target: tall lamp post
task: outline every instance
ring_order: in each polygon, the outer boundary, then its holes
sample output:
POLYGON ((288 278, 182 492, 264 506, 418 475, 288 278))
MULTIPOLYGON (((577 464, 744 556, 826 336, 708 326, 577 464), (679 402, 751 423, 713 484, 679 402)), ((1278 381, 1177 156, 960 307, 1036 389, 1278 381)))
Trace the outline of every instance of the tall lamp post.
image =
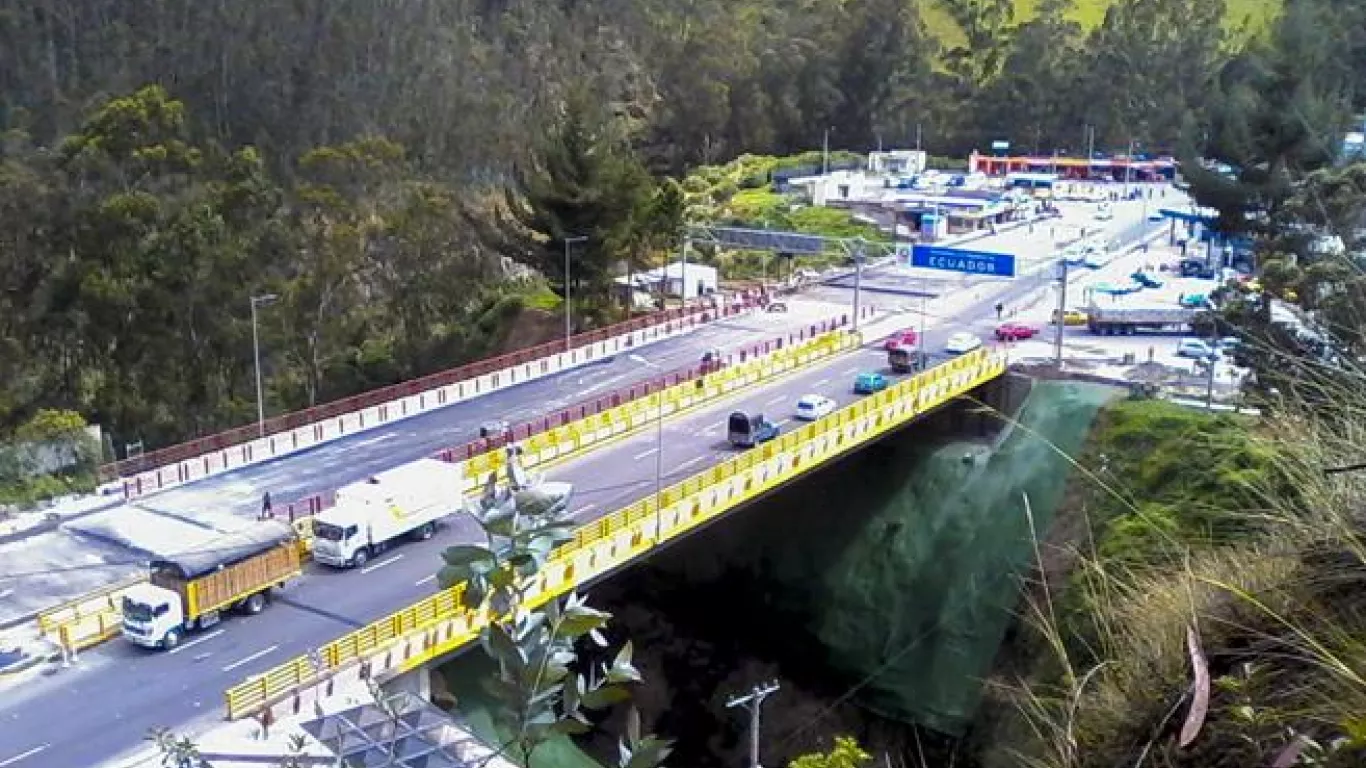
POLYGON ((572 320, 570 278, 570 260, 571 246, 576 243, 584 243, 588 240, 588 236, 574 236, 564 238, 564 257, 565 261, 564 276, 565 329, 565 353, 571 352, 572 320))
POLYGON ((263 388, 258 327, 258 307, 267 306, 275 302, 279 296, 275 294, 264 294, 250 297, 254 359, 255 370, 256 395, 258 410, 258 431, 260 437, 265 437, 263 388))

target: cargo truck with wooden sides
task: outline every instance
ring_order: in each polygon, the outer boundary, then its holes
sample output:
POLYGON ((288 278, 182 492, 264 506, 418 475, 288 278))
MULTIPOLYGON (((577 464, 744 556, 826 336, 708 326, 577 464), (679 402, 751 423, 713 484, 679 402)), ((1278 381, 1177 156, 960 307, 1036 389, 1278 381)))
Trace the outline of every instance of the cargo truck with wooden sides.
POLYGON ((296 532, 289 524, 268 520, 208 541, 190 551, 151 560, 149 581, 126 590, 122 602, 122 633, 129 641, 145 647, 168 649, 176 647, 187 632, 212 626, 220 620, 224 612, 235 609, 252 616, 266 607, 270 590, 301 574, 301 556, 296 532))

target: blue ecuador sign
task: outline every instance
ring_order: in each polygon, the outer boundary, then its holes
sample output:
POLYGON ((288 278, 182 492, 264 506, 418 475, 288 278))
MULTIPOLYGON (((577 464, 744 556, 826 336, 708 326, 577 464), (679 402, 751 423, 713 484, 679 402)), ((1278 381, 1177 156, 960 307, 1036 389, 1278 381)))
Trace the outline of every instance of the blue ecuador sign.
POLYGON ((967 250, 926 245, 914 245, 910 252, 910 266, 940 270, 1000 277, 1015 277, 1015 257, 1010 254, 967 250))

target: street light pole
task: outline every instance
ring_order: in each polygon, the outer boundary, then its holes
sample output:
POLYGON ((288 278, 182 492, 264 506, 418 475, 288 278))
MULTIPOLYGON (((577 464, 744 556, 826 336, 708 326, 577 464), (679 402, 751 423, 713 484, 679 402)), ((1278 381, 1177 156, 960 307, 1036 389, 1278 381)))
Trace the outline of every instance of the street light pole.
POLYGON ((564 277, 565 329, 565 353, 571 352, 572 322, 572 313, 570 279, 570 253, 572 244, 586 242, 588 238, 584 235, 564 238, 564 256, 565 260, 564 277))
POLYGON ((853 307, 852 330, 858 331, 860 305, 861 279, 864 255, 864 251, 862 239, 854 243, 855 274, 855 278, 853 298, 853 307))
POLYGON ((1066 301, 1068 282, 1068 264, 1066 258, 1060 260, 1061 268, 1061 277, 1059 289, 1059 298, 1055 321, 1056 325, 1055 338, 1055 363, 1058 370, 1062 371, 1063 361, 1063 340, 1066 317, 1066 301))
POLYGON ((253 350, 255 373, 256 395, 258 410, 258 432, 260 437, 265 437, 263 388, 258 327, 258 306, 266 306, 272 303, 279 297, 275 294, 266 294, 259 296, 251 296, 250 301, 253 344, 253 350))

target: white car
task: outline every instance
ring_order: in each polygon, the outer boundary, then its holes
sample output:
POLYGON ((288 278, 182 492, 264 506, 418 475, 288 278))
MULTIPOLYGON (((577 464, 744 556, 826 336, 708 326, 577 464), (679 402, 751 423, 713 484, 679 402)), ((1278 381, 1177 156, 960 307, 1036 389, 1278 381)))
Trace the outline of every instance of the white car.
POLYGON ((1209 360, 1217 355, 1214 347, 1202 340, 1193 338, 1185 338, 1179 343, 1176 355, 1183 357, 1209 360))
POLYGON ((830 414, 835 410, 836 404, 833 399, 815 394, 809 394, 801 397, 797 403, 795 415, 797 419, 810 421, 818 419, 830 414))
POLYGON ((980 338, 973 334, 965 332, 958 332, 949 337, 945 344, 945 351, 956 354, 966 353, 982 346, 982 342, 980 338))

